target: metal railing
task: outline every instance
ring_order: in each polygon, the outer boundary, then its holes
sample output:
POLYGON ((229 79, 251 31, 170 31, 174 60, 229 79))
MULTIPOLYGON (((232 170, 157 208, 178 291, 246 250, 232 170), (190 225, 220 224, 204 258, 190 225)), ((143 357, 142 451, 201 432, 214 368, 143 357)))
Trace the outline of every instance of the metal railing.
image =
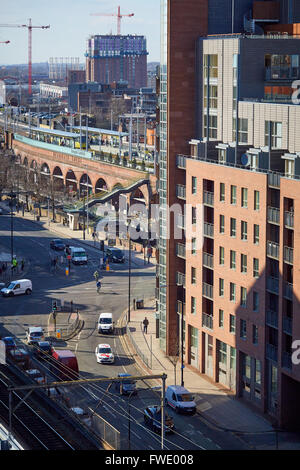
POLYGON ((292 325, 293 323, 292 318, 285 315, 284 317, 283 315, 283 331, 287 334, 292 335, 292 325))
POLYGON ((186 187, 185 185, 177 184, 176 187, 176 197, 184 200, 186 199, 186 187))
POLYGON ((177 256, 182 258, 185 259, 186 257, 186 249, 184 244, 177 243, 176 246, 176 254, 177 256))
POLYGON ((268 219, 267 219, 269 223, 280 224, 280 209, 268 206, 267 215, 268 215, 268 219))
POLYGON ((284 217, 285 227, 290 228, 294 228, 294 212, 290 212, 286 211, 284 215, 284 217))
POLYGON ((214 267, 214 256, 208 253, 204 252, 203 253, 203 266, 207 267, 208 268, 213 269, 214 267))
POLYGON ((91 413, 92 419, 92 425, 93 431, 99 435, 103 441, 105 441, 112 449, 117 450, 121 450, 120 432, 98 414, 93 412, 92 408, 89 408, 89 412, 91 413))
POLYGON ((178 214, 177 219, 177 227, 181 229, 185 230, 185 219, 184 215, 180 214, 178 214))
POLYGON ((267 290, 273 293, 278 294, 279 294, 279 280, 280 279, 269 276, 268 278, 267 276, 267 290))
POLYGON ((186 156, 180 154, 176 156, 176 167, 180 169, 186 169, 186 156))
POLYGON ((176 272, 176 283, 179 287, 181 285, 185 287, 185 274, 184 274, 180 272, 176 272))
POLYGON ((130 340, 132 343, 138 356, 141 358, 145 365, 151 368, 152 367, 151 360, 151 354, 149 350, 149 355, 143 353, 134 339, 133 335, 131 333, 130 328, 127 324, 126 328, 126 332, 130 339, 130 340))
POLYGON ((281 175, 277 173, 273 173, 272 172, 268 173, 268 186, 270 186, 278 188, 280 187, 280 181, 281 175))
POLYGON ((207 283, 203 282, 202 293, 205 297, 211 300, 213 300, 213 285, 211 285, 207 283))
POLYGON ((203 204, 205 204, 212 207, 214 206, 214 193, 207 191, 203 191, 203 204))
POLYGON ((284 351, 282 354, 282 367, 284 367, 288 369, 292 369, 292 365, 291 354, 288 352, 284 351))
POLYGON ((274 311, 271 310, 267 310, 266 315, 266 324, 274 328, 278 328, 278 313, 274 311))
POLYGON ((279 244, 275 242, 269 241, 267 241, 267 256, 271 257, 278 260, 279 258, 279 244))
POLYGON ((213 330, 213 316, 211 315, 209 315, 203 312, 202 315, 202 327, 204 327, 208 329, 213 330))
POLYGON ((284 246, 284 261, 289 264, 293 264, 293 248, 286 246, 284 246))
POLYGON ((292 284, 288 282, 284 282, 284 297, 292 301, 293 299, 293 284, 292 284))
POLYGON ((267 343, 266 346, 266 358, 275 362, 277 362, 278 358, 278 350, 277 346, 267 343))
POLYGON ((203 227, 204 232, 204 236, 211 238, 215 237, 214 236, 214 224, 206 222, 204 222, 203 227))

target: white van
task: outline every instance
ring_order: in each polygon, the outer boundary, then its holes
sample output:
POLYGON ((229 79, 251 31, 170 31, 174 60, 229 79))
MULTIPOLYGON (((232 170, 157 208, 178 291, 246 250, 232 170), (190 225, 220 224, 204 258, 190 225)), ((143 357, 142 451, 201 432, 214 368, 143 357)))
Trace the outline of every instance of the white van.
POLYGON ((101 313, 98 320, 98 333, 113 333, 114 328, 114 324, 112 316, 112 313, 101 313))
POLYGON ((26 333, 27 344, 31 345, 29 344, 37 345, 37 343, 44 340, 45 339, 44 332, 43 328, 39 326, 35 326, 33 327, 29 327, 26 333))
POLYGON ((9 296, 13 297, 12 296, 24 294, 28 295, 32 293, 32 283, 30 280, 26 279, 22 279, 20 280, 16 280, 11 282, 7 288, 2 288, 0 292, 1 292, 2 296, 6 297, 9 296))
POLYGON ((167 387, 166 394, 166 404, 172 408, 178 413, 182 412, 183 413, 194 414, 196 411, 196 404, 193 396, 185 387, 177 385, 172 385, 167 387))
POLYGON ((70 250, 72 263, 75 264, 87 264, 88 259, 87 258, 87 254, 84 248, 83 248, 71 246, 69 248, 70 250))

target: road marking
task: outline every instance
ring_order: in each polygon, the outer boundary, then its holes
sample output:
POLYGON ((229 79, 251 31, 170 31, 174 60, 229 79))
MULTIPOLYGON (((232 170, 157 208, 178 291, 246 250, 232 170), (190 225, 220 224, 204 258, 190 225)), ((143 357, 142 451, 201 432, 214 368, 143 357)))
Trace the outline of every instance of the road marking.
POLYGON ((198 404, 198 408, 199 408, 201 412, 204 412, 212 408, 212 406, 209 402, 205 402, 203 403, 199 405, 198 404))

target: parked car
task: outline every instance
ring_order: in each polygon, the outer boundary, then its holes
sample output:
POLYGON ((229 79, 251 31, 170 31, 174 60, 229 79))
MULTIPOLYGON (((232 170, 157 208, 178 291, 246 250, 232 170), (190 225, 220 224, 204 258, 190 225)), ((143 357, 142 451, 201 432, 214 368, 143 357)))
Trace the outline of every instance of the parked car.
POLYGON ((11 282, 7 288, 2 288, 0 292, 1 292, 2 296, 7 297, 12 297, 18 295, 24 294, 28 295, 32 293, 32 283, 30 280, 26 279, 22 279, 20 280, 16 280, 11 282))
POLYGON ((166 404, 175 410, 176 413, 181 413, 179 412, 193 414, 196 412, 196 404, 193 396, 185 387, 177 385, 167 386, 166 395, 166 404))
POLYGON ((8 352, 16 348, 17 346, 17 345, 13 337, 4 337, 0 339, 5 343, 6 352, 8 352))
POLYGON ((97 363, 114 363, 115 361, 114 355, 110 346, 111 345, 105 344, 99 344, 96 348, 95 352, 97 363))
POLYGON ((43 360, 50 359, 52 352, 53 349, 51 343, 48 341, 38 341, 34 350, 34 356, 38 359, 43 360))
POLYGON ((128 379, 120 381, 121 382, 115 382, 115 389, 120 393, 123 395, 133 395, 137 393, 136 387, 136 383, 134 380, 130 379, 131 375, 126 373, 119 373, 118 376, 123 378, 128 377, 128 379))
POLYGON ((37 345, 38 343, 39 342, 44 340, 44 331, 42 327, 38 326, 33 326, 35 327, 29 327, 26 333, 27 344, 30 345, 37 345))
POLYGON ((56 251, 62 251, 64 250, 66 245, 65 244, 61 239, 54 239, 50 241, 50 248, 56 251))
POLYGON ((116 263, 125 263, 125 256, 122 250, 119 249, 114 247, 110 247, 105 249, 105 253, 108 258, 109 258, 109 262, 116 263))
MULTIPOLYGON (((149 426, 153 431, 158 433, 161 432, 161 407, 157 405, 153 405, 155 406, 150 406, 145 409, 144 410, 144 420, 145 424, 149 426)), ((173 432, 175 428, 173 420, 166 412, 165 415, 165 432, 169 433, 173 432)))

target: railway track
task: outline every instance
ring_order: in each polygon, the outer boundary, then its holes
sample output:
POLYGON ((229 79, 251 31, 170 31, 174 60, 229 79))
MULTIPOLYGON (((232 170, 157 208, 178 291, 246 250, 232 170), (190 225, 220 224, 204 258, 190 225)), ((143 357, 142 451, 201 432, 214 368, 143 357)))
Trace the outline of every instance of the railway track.
MULTIPOLYGON (((58 408, 56 404, 52 403, 47 397, 43 398, 40 392, 33 392, 28 399, 20 404, 20 400, 25 396, 25 392, 20 391, 12 393, 12 409, 16 408, 12 416, 12 432, 17 438, 21 440, 25 448, 32 450, 95 450, 99 449, 99 445, 86 432, 81 429, 79 425, 68 416, 64 416, 62 410, 58 408)), ((9 423, 9 399, 8 386, 13 386, 24 385, 25 383, 15 371, 13 367, 0 365, 0 418, 8 427, 9 423)))

